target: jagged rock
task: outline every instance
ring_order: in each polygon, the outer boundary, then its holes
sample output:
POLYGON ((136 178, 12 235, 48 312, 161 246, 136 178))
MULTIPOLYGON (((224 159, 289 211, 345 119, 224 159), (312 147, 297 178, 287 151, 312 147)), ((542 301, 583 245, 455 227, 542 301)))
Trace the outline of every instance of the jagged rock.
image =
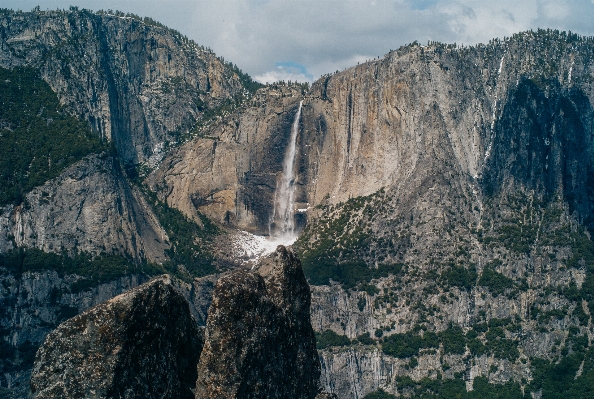
POLYGON ((274 254, 264 260, 256 271, 238 271, 220 279, 215 288, 207 322, 205 344, 198 367, 198 378, 196 386, 196 398, 204 399, 231 398, 314 398, 318 393, 320 366, 314 335, 309 319, 310 292, 298 259, 291 250, 279 246, 274 254))
POLYGON ((175 288, 170 277, 165 275, 142 285, 93 308, 65 322, 48 335, 44 343, 38 351, 31 379, 31 391, 34 398, 74 397, 165 398, 193 398, 192 389, 196 380, 196 367, 203 343, 203 339, 185 299, 175 288))
MULTIPOLYGON (((62 275, 55 271, 28 271, 21 274, 16 271, 0 267, 0 341, 3 345, 4 356, 0 357, 0 397, 22 398, 27 396, 35 353, 48 334, 62 322, 70 318, 148 281, 148 277, 143 275, 127 275, 82 290, 76 286, 84 279, 79 275, 62 275)), ((210 276, 195 280, 190 284, 172 278, 172 284, 188 301, 191 312, 200 327, 205 325, 207 311, 211 301, 212 292, 217 276, 210 276)))

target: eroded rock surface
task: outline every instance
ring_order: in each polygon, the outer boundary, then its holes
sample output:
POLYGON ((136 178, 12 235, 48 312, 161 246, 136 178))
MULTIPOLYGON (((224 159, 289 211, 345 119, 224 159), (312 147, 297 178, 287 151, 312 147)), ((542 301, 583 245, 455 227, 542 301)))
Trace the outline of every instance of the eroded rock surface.
MULTIPOLYGON (((291 128, 298 106, 301 92, 295 88, 282 86, 274 86, 259 90, 246 107, 217 123, 204 135, 170 152, 161 166, 148 177, 146 182, 166 202, 196 220, 198 211, 217 222, 260 234, 268 234, 270 215, 272 211, 277 180, 281 175, 284 155, 289 139, 291 128)), ((297 200, 302 201, 301 191, 297 190, 297 200)), ((297 180, 299 187, 303 182, 297 180)))
POLYGON ((72 255, 81 251, 93 254, 105 252, 129 256, 138 259, 147 259, 154 262, 161 263, 168 259, 164 253, 169 246, 167 234, 160 225, 149 204, 138 188, 130 184, 116 161, 107 154, 89 156, 66 169, 61 175, 34 189, 26 195, 26 205, 15 206, 11 205, 0 208, 0 253, 18 247, 33 247, 48 252, 57 252, 66 251, 72 255))
POLYGON ((196 389, 196 398, 315 398, 319 389, 320 364, 313 331, 310 321, 310 291, 299 261, 292 251, 280 245, 274 254, 268 258, 254 271, 238 271, 220 279, 215 288, 207 322, 204 350, 198 366, 198 379, 196 389))
POLYGON ((32 398, 72 397, 123 398, 192 398, 196 377, 196 367, 203 343, 201 332, 192 316, 186 299, 176 290, 170 276, 164 275, 95 307, 63 323, 48 336, 37 354, 31 381, 32 398))

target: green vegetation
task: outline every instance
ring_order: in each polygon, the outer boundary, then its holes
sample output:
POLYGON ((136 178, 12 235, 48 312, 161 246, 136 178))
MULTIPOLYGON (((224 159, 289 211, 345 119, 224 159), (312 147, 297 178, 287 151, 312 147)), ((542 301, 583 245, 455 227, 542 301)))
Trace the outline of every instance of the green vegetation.
POLYGON ((397 397, 394 395, 390 394, 386 392, 382 389, 381 388, 377 390, 366 395, 365 395, 363 399, 394 399, 397 397))
POLYGON ((383 339, 382 345, 382 349, 385 354, 400 358, 407 358, 413 356, 418 355, 420 349, 432 348, 436 348, 440 345, 436 334, 431 332, 426 332, 421 336, 411 332, 401 334, 393 334, 383 339))
POLYGON ((441 277, 443 281, 446 285, 458 287, 462 289, 470 290, 476 283, 477 275, 475 267, 473 266, 468 269, 462 266, 451 265, 453 266, 441 273, 441 277))
POLYGON ((356 340, 360 343, 364 345, 375 345, 376 343, 376 341, 372 338, 371 338, 369 333, 368 332, 357 336, 356 340))
POLYGON ((234 64, 229 62, 225 62, 224 59, 220 58, 224 65, 233 72, 238 75, 240 81, 245 89, 252 94, 253 94, 260 88, 264 87, 264 85, 258 82, 253 80, 249 75, 245 73, 234 64))
MULTIPOLYGON (((13 346, 6 342, 5 338, 10 338, 3 334, 0 337, 0 371, 4 373, 25 371, 31 369, 33 365, 36 352, 38 348, 37 346, 32 344, 28 339, 19 345, 13 346)), ((2 396, 2 391, 0 388, 0 397, 12 397, 10 396, 2 396)))
POLYGON ((147 264, 136 265, 130 260, 118 255, 101 255, 94 258, 88 254, 82 253, 70 257, 65 254, 46 253, 38 249, 30 248, 20 248, 0 255, 0 267, 6 269, 17 276, 29 271, 53 270, 62 275, 75 274, 85 278, 73 284, 71 288, 72 292, 78 292, 90 287, 113 280, 119 277, 133 273, 150 274, 156 274, 154 268, 147 264))
POLYGON ((317 345, 317 349, 323 349, 334 346, 347 346, 351 344, 351 340, 347 337, 343 335, 340 335, 331 330, 327 329, 321 333, 315 332, 316 339, 317 345))
POLYGON ((437 379, 424 378, 417 382, 408 377, 397 377, 396 381, 397 387, 400 392, 404 391, 412 393, 408 397, 412 399, 448 399, 452 398, 457 399, 510 399, 523 398, 522 392, 519 384, 511 382, 504 384, 490 384, 486 377, 475 377, 472 391, 466 392, 466 386, 465 381, 459 378, 451 379, 446 379, 438 377, 437 379))
POLYGON ((507 330, 518 328, 508 320, 493 319, 494 323, 488 327, 484 324, 479 324, 465 334, 459 326, 453 326, 439 333, 425 331, 421 334, 424 328, 418 326, 414 329, 406 333, 390 335, 382 340, 382 349, 385 354, 400 358, 406 358, 419 355, 420 351, 424 349, 437 348, 442 345, 445 354, 464 354, 467 346, 474 356, 480 356, 484 354, 491 354, 500 359, 507 359, 513 362, 520 356, 517 347, 517 342, 511 339, 507 339, 503 325, 507 324, 507 330), (478 336, 484 332, 484 343, 478 336))
POLYGON ((459 326, 454 326, 439 333, 424 331, 422 335, 417 334, 417 329, 401 334, 393 334, 383 339, 382 344, 382 349, 385 354, 400 358, 407 358, 413 356, 417 356, 422 349, 437 348, 442 344, 445 353, 454 354, 464 354, 466 346, 466 338, 462 330, 459 326))
POLYGON ((352 198, 346 202, 337 205, 335 209, 326 207, 327 219, 306 226, 305 230, 294 245, 300 257, 304 272, 311 284, 322 285, 327 285, 332 281, 340 283, 346 289, 358 287, 372 295, 376 292, 369 283, 374 279, 391 275, 398 275, 404 272, 404 264, 398 263, 380 262, 377 267, 370 267, 366 260, 369 256, 371 246, 390 248, 391 244, 373 236, 369 223, 362 221, 363 216, 367 218, 377 214, 377 210, 381 207, 381 200, 384 194, 382 189, 372 195, 352 198), (310 239, 314 234, 319 237, 313 245, 310 239))
POLYGON ((199 214, 202 227, 189 219, 180 211, 170 207, 164 202, 157 199, 155 194, 147 190, 144 190, 153 205, 153 209, 158 218, 161 225, 168 234, 171 246, 166 252, 171 260, 162 265, 163 270, 187 281, 197 277, 215 273, 214 259, 207 247, 213 238, 221 232, 205 215, 199 214))
POLYGON ((107 150, 107 145, 91 132, 88 124, 66 114, 61 107, 57 97, 46 82, 39 77, 38 71, 31 68, 19 67, 12 70, 0 69, 0 148, 0 205, 11 203, 18 204, 22 203, 25 194, 32 189, 59 175, 64 169, 87 155, 107 150))
POLYGON ((491 262, 493 263, 486 265, 479 280, 478 285, 488 287, 494 297, 504 293, 506 289, 511 289, 515 286, 513 280, 495 271, 495 267, 496 263, 491 262))

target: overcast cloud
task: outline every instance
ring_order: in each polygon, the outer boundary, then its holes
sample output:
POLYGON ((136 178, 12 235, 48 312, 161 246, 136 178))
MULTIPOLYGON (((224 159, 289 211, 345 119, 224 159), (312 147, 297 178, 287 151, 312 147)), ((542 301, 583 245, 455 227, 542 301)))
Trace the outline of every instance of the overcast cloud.
POLYGON ((119 10, 153 18, 179 31, 202 45, 210 47, 215 53, 236 64, 245 72, 262 82, 281 80, 313 81, 323 74, 336 71, 385 54, 390 50, 417 40, 422 43, 432 40, 450 43, 475 44, 529 29, 552 28, 571 31, 588 36, 594 35, 594 0, 399 0, 215 0, 209 1, 193 0, 0 0, 0 7, 27 11, 39 4, 42 9, 67 8, 72 5, 93 10, 106 9, 119 10))

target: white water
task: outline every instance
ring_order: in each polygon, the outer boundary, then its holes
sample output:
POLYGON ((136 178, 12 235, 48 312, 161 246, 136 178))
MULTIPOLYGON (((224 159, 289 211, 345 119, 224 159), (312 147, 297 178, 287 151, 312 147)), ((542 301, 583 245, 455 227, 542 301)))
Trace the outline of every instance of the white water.
POLYGON ((500 76, 504 66, 505 53, 500 60, 499 68, 497 74, 497 78, 494 90, 495 94, 495 98, 493 110, 491 119, 492 119, 491 123, 489 143, 485 152, 484 161, 486 162, 490 155, 495 136, 494 129, 495 126, 498 101, 498 85, 500 76))
POLYGON ((259 258, 266 256, 274 251, 278 245, 292 245, 298 236, 295 230, 294 216, 295 212, 305 212, 309 209, 295 209, 295 187, 294 182, 295 178, 294 167, 296 152, 296 144, 302 105, 301 101, 291 128, 290 141, 283 162, 283 173, 275 191, 273 213, 270 220, 269 231, 269 237, 258 236, 244 231, 239 231, 231 238, 233 254, 244 263, 255 265, 259 258))
POLYGON ((274 201, 274 208, 271 220, 270 233, 271 240, 288 245, 292 244, 296 238, 295 226, 294 221, 295 207, 294 194, 295 196, 294 171, 294 167, 296 151, 296 143, 303 100, 301 101, 293 123, 291 129, 290 142, 285 154, 283 165, 283 174, 275 192, 274 201))

